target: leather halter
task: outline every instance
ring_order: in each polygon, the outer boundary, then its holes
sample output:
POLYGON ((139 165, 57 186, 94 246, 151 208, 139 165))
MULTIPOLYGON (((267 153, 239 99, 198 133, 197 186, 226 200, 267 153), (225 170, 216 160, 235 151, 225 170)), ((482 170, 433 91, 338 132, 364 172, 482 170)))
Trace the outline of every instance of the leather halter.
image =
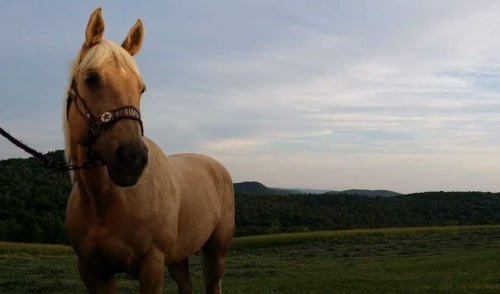
POLYGON ((103 112, 103 113, 97 116, 93 115, 89 109, 85 101, 77 91, 76 82, 73 80, 71 87, 68 93, 67 102, 67 120, 68 118, 71 104, 74 100, 78 110, 88 124, 89 128, 88 141, 87 145, 91 147, 101 132, 103 128, 111 125, 122 119, 131 119, 139 122, 141 127, 141 134, 144 135, 143 123, 142 122, 139 110, 132 106, 125 106, 112 110, 103 112))

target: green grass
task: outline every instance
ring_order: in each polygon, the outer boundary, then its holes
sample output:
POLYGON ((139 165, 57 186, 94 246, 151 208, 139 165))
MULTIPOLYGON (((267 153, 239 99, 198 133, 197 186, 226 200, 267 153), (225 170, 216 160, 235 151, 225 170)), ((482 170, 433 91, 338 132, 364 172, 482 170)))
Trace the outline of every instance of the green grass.
MULTIPOLYGON (((227 268, 223 286, 225 293, 408 293, 500 293, 500 226, 479 226, 475 227, 446 227, 399 229, 359 230, 273 235, 237 238, 227 260, 227 268)), ((76 258, 67 247, 44 247, 38 250, 22 245, 15 249, 19 244, 0 243, 0 293, 86 293, 76 269, 76 258), (10 246, 9 250, 3 249, 10 246)), ((127 275, 118 275, 118 293, 137 293, 137 282, 130 280, 127 275)), ((201 283, 199 257, 195 255, 190 261, 195 293, 201 293, 201 283)), ((164 293, 175 293, 174 283, 167 277, 164 293)))
POLYGON ((33 255, 53 255, 57 256, 62 255, 70 255, 74 253, 72 249, 68 246, 63 245, 41 244, 17 243, 8 242, 0 241, 0 255, 16 254, 23 253, 33 255))
POLYGON ((306 232, 298 233, 285 233, 243 237, 236 238, 233 242, 232 250, 236 250, 250 248, 258 248, 297 244, 308 242, 336 240, 343 239, 352 239, 357 237, 372 236, 409 235, 419 235, 433 233, 443 233, 448 234, 455 233, 459 233, 471 231, 496 231, 500 230, 500 225, 484 225, 480 226, 455 226, 433 227, 398 228, 366 229, 327 231, 306 232))

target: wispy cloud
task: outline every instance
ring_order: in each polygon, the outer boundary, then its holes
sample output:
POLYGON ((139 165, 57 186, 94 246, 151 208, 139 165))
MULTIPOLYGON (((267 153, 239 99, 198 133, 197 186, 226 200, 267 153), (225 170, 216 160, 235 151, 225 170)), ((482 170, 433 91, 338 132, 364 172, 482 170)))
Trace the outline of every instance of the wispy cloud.
MULTIPOLYGON (((494 1, 335 1, 318 3, 257 1, 234 3, 150 3, 139 7, 131 1, 124 4, 104 6, 104 15, 109 24, 108 37, 118 41, 138 16, 147 24, 145 45, 137 60, 149 89, 144 96, 142 108, 147 135, 156 140, 167 153, 190 151, 207 153, 220 159, 228 166, 235 180, 260 180, 271 186, 303 186, 338 189, 357 187, 394 189, 403 192, 431 189, 460 189, 500 190, 497 178, 500 168, 494 158, 499 158, 500 138, 497 134, 500 124, 500 40, 496 35, 500 29, 500 5, 494 1), (124 11, 127 5, 138 9, 124 11)), ((0 64, 11 71, 1 73, 0 84, 5 91, 0 118, 38 147, 50 149, 52 141, 62 147, 62 141, 51 135, 60 127, 56 119, 44 122, 46 115, 59 119, 61 95, 66 79, 68 65, 83 39, 83 31, 88 15, 99 4, 89 2, 76 7, 59 3, 79 19, 26 4, 2 5, 0 27, 8 38, 0 64), (29 111, 27 106, 41 105, 38 111, 29 111), (11 27, 20 30, 13 35, 11 27)), ((11 156, 13 148, 1 145, 3 158, 11 156)))

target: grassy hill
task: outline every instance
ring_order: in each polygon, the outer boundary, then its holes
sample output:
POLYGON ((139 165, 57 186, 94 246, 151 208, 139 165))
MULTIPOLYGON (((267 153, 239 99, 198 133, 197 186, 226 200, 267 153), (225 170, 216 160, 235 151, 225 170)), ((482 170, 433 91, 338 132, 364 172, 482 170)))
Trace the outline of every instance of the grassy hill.
MULTIPOLYGON (((283 234, 237 238, 227 257, 226 273, 222 284, 225 293, 335 293, 345 294, 360 293, 385 294, 412 293, 416 294, 433 293, 450 293, 457 294, 474 293, 491 294, 500 292, 500 250, 500 226, 481 226, 477 227, 452 227, 396 229, 360 230, 283 234)), ((71 250, 61 250, 60 246, 43 246, 37 251, 3 251, 4 244, 0 242, 0 292, 7 294, 33 293, 44 294, 69 293, 87 293, 78 275, 77 260, 71 250)), ((200 258, 195 255, 190 260, 190 270, 194 293, 202 293, 200 258)), ((118 274, 117 282, 118 293, 138 293, 138 283, 125 274, 118 274)), ((176 293, 175 283, 166 275, 164 293, 176 293)), ((19 244, 6 244, 12 247, 19 244)), ((39 245, 30 245, 32 249, 39 245)))

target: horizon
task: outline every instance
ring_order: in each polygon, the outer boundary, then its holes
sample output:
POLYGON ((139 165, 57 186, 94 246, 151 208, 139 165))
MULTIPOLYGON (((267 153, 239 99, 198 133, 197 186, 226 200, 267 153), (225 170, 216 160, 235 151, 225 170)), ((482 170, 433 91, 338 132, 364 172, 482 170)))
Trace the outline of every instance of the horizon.
MULTIPOLYGON (((163 1, 140 3, 128 0, 117 3, 52 1, 51 5, 23 0, 0 3, 0 31, 4 39, 0 63, 3 69, 0 79, 1 95, 0 126, 37 151, 45 152, 64 148, 62 131, 63 103, 70 65, 84 39, 84 32, 89 16, 100 5, 106 24, 104 39, 120 43, 138 18, 143 21, 145 28, 144 46, 135 59, 148 89, 143 97, 141 108, 146 135, 158 143, 165 153, 194 152, 212 156, 224 164, 236 182, 252 179, 273 187, 306 187, 329 190, 363 189, 396 191, 405 194, 426 191, 500 191, 500 75, 500 42, 496 36, 500 28, 500 2, 487 0, 473 1, 382 1, 276 2, 256 1, 168 3, 163 1)), ((29 156, 2 137, 0 143, 0 159, 29 156)))
MULTIPOLYGON (((419 191, 415 191, 407 193, 389 189, 379 188, 376 189, 368 187, 351 187, 347 189, 342 189, 314 187, 307 187, 285 186, 274 186, 258 181, 249 179, 251 180, 244 180, 237 182, 233 182, 233 184, 254 183, 262 185, 266 188, 271 189, 293 190, 302 191, 308 190, 315 191, 322 191, 320 192, 309 192, 315 194, 321 194, 331 192, 343 192, 351 190, 381 191, 395 192, 401 195, 416 194, 421 193, 446 192, 471 193, 475 192, 496 193, 500 193, 495 191, 473 190, 439 190, 419 191)), ((39 160, 39 159, 32 156, 26 157, 13 157, 4 159, 0 159, 0 163, 5 160, 16 159, 26 159, 31 158, 39 162, 40 166, 44 165, 43 161, 39 160)), ((51 150, 46 153, 57 152, 64 152, 64 150, 51 150)), ((51 169, 51 167, 46 167, 47 169, 51 169)))
POLYGON ((315 190, 329 192, 342 192, 352 190, 383 191, 393 192, 398 193, 402 195, 415 194, 422 193, 445 192, 445 193, 450 192, 450 193, 454 192, 461 193, 477 192, 492 193, 500 193, 500 192, 496 191, 471 190, 438 190, 420 191, 416 191, 405 193, 399 191, 388 189, 381 188, 381 189, 353 187, 346 189, 328 189, 313 187, 284 187, 280 186, 278 187, 274 186, 270 186, 264 183, 258 181, 248 180, 239 182, 235 182, 232 184, 251 183, 259 183, 263 185, 267 188, 274 189, 297 190, 315 190))

